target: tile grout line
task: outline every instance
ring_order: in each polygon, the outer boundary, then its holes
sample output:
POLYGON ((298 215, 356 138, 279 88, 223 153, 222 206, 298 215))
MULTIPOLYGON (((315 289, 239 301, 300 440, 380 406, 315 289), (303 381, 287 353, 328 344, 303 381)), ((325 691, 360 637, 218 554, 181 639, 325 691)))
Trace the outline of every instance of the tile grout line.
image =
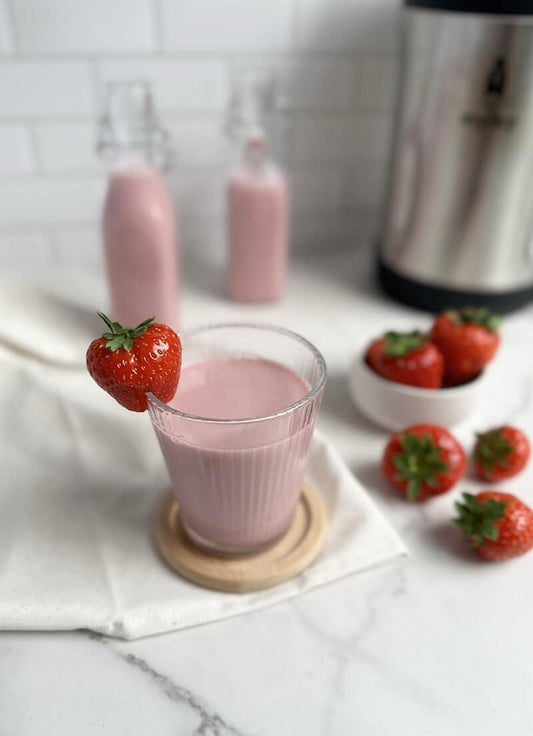
POLYGON ((162 25, 162 11, 159 0, 150 0, 151 12, 151 16, 153 27, 153 34, 154 48, 156 53, 164 54, 164 49, 162 25))
POLYGON ((288 32, 289 38, 289 47, 291 55, 298 52, 297 35, 299 8, 300 0, 290 0, 290 15, 288 24, 289 26, 288 32))
POLYGON ((13 8, 11 4, 11 0, 3 0, 3 4, 5 12, 5 15, 8 25, 10 53, 6 60, 11 61, 18 58, 20 53, 20 43, 13 8))
POLYGON ((342 49, 335 50, 319 49, 304 50, 295 48, 281 50, 275 47, 256 50, 245 48, 230 49, 223 47, 216 49, 200 49, 193 51, 185 51, 167 50, 161 46, 155 51, 119 51, 105 50, 101 51, 57 52, 23 52, 18 50, 18 41, 10 56, 0 59, 0 65, 5 62, 36 63, 79 63, 85 61, 89 55, 104 63, 124 63, 133 62, 158 63, 162 62, 187 63, 194 61, 201 63, 212 63, 229 54, 247 59, 252 59, 258 56, 278 59, 281 63, 289 61, 307 63, 314 60, 318 63, 334 63, 338 61, 352 61, 356 63, 365 58, 394 61, 398 58, 394 51, 376 48, 342 49))
POLYGON ((27 121, 20 124, 24 127, 29 143, 32 161, 32 170, 29 174, 33 180, 38 179, 44 172, 40 147, 38 143, 34 122, 27 121))
POLYGON ((91 92, 92 94, 94 106, 94 112, 92 116, 87 116, 87 121, 91 121, 92 125, 96 126, 97 122, 100 118, 102 114, 102 88, 103 86, 98 67, 99 60, 97 55, 92 55, 85 59, 89 71, 91 92))

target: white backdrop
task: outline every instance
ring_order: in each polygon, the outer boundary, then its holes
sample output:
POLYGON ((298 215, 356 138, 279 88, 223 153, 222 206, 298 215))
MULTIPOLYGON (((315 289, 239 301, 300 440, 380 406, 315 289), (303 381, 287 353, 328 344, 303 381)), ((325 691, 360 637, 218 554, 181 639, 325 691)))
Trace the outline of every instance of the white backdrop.
POLYGON ((389 142, 396 56, 395 51, 399 0, 81 0, 0 0, 0 268, 55 263, 95 268, 100 266, 98 222, 106 175, 94 154, 95 128, 103 85, 109 79, 136 78, 151 81, 166 126, 171 130, 178 162, 169 179, 180 211, 182 236, 185 250, 205 249, 216 256, 222 252, 223 189, 228 147, 222 133, 222 114, 226 104, 231 64, 247 62, 276 67, 286 82, 292 118, 289 145, 294 207, 293 244, 298 248, 328 248, 367 242, 376 231, 389 142))

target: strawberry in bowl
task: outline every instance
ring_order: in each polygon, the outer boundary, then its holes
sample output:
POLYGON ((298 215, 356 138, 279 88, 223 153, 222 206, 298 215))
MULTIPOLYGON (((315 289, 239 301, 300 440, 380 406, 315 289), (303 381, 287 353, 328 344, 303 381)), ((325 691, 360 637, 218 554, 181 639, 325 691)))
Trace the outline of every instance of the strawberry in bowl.
POLYGON ((485 372, 476 379, 460 386, 443 388, 443 358, 438 348, 432 344, 427 334, 417 332, 405 333, 391 332, 373 341, 357 354, 350 369, 348 379, 349 392, 356 407, 372 422, 389 430, 397 431, 407 426, 426 423, 452 427, 464 420, 475 411, 483 397, 485 389, 485 372))
POLYGON ((131 411, 142 412, 147 409, 147 393, 152 393, 163 402, 169 402, 176 392, 181 368, 181 343, 176 333, 167 325, 155 323, 153 318, 147 319, 134 328, 124 327, 119 322, 112 322, 103 312, 97 312, 109 329, 102 336, 92 341, 87 351, 86 360, 88 371, 97 384, 123 406, 131 411))
POLYGON ((498 331, 500 323, 500 317, 484 307, 467 307, 442 313, 436 318, 431 331, 431 337, 432 341, 440 351, 444 360, 444 385, 449 386, 454 386, 465 383, 477 377, 493 358, 497 351, 500 343, 500 337, 498 331))
POLYGON ((354 403, 367 418, 378 425, 394 431, 411 424, 430 423, 451 427, 467 419, 477 408, 484 397, 486 378, 485 366, 494 357, 500 342, 498 331, 499 317, 485 308, 466 307, 438 315, 430 332, 388 332, 364 346, 353 362, 349 377, 349 390, 354 403))
POLYGON ((474 467, 477 474, 483 481, 496 482, 513 477, 522 471, 528 462, 530 454, 530 446, 527 436, 520 430, 510 425, 505 425, 478 434, 473 454, 474 467))
POLYGON ((419 331, 401 333, 392 331, 371 342, 366 352, 365 359, 368 366, 377 374, 390 381, 423 388, 438 388, 442 385, 444 365, 441 353, 431 342, 429 336, 419 331))

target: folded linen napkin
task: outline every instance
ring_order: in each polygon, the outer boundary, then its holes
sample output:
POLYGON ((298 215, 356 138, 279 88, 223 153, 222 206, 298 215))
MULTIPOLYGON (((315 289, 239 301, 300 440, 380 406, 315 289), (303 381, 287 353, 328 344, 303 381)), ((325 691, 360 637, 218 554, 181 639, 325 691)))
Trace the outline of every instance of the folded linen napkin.
POLYGON ((3 279, 0 285, 0 311, 4 318, 0 326, 0 345, 20 354, 48 363, 66 368, 82 368, 85 363, 85 353, 90 339, 103 331, 103 325, 95 311, 91 312, 73 301, 59 297, 52 289, 37 288, 14 277, 10 279, 3 279))
MULTIPOLYGON (((32 346, 26 346, 20 332, 8 336, 0 330, 0 551, 0 629, 41 630, 90 629, 110 635, 131 639, 208 622, 267 606, 348 574, 376 566, 407 554, 404 545, 323 435, 315 433, 308 465, 308 477, 320 493, 328 513, 329 529, 325 549, 313 565, 296 578, 270 590, 248 594, 228 594, 202 589, 177 576, 160 558, 154 543, 153 528, 161 496, 168 487, 168 478, 148 415, 127 412, 96 387, 83 368, 83 359, 65 347, 57 362, 32 322, 32 346)), ((71 331, 74 318, 61 314, 66 307, 48 296, 44 301, 33 294, 28 304, 40 303, 42 325, 49 324, 42 312, 47 310, 71 331)), ((82 324, 91 318, 80 311, 82 324)))

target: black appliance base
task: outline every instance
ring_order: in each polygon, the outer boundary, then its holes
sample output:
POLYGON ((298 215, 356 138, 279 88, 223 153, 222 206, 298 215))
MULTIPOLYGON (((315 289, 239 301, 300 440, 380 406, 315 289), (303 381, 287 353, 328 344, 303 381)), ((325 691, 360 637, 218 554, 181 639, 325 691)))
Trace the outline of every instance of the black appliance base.
POLYGON ((477 291, 462 291, 427 285, 399 275, 389 268, 380 260, 378 264, 378 280, 384 290, 393 298, 405 304, 430 312, 437 313, 448 309, 465 306, 485 306, 498 313, 505 314, 516 310, 533 301, 533 286, 516 290, 503 292, 477 291))

